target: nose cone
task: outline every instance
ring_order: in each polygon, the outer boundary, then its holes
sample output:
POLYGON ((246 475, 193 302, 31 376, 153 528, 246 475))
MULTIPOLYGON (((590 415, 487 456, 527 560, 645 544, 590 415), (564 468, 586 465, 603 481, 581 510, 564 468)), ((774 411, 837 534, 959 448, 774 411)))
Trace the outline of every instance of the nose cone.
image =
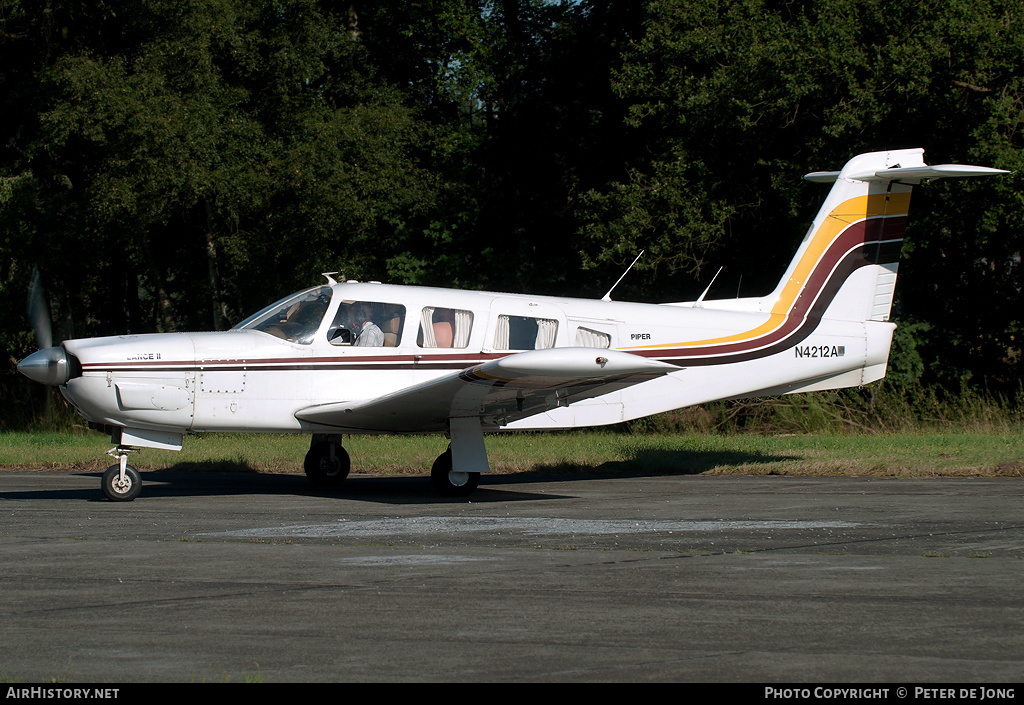
POLYGON ((33 353, 18 363, 17 368, 20 373, 37 382, 48 385, 60 385, 66 383, 70 377, 70 366, 67 355, 62 347, 50 347, 33 353))

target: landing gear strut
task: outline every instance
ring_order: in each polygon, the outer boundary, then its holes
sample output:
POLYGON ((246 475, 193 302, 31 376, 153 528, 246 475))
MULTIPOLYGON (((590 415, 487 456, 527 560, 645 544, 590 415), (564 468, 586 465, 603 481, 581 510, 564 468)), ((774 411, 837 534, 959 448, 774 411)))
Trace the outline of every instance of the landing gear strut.
POLYGON ((107 454, 118 459, 118 463, 107 468, 101 479, 101 486, 105 496, 111 501, 131 501, 138 497, 141 491, 141 477, 135 468, 127 464, 127 454, 133 452, 137 452, 137 449, 120 446, 108 450, 107 454))
POLYGON ((311 443, 311 447, 305 457, 304 466, 305 473, 311 482, 317 486, 330 487, 340 485, 348 476, 350 469, 350 458, 340 442, 340 438, 326 435, 314 434, 311 443))
POLYGON ((459 497, 470 495, 478 486, 481 472, 490 472, 483 435, 481 420, 477 417, 453 417, 449 419, 449 435, 451 442, 447 450, 436 459, 431 470, 431 477, 434 487, 442 496, 459 497))
POLYGON ((480 472, 460 472, 453 470, 451 446, 436 459, 431 470, 431 480, 436 490, 443 496, 467 496, 475 490, 479 484, 480 472))

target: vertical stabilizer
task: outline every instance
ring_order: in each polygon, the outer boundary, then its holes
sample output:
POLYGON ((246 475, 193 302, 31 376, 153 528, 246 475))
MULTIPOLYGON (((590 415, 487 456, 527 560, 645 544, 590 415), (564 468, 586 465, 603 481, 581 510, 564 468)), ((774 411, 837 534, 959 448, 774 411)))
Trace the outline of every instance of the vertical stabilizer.
POLYGON ((833 186, 775 291, 769 298, 772 314, 859 321, 887 321, 889 317, 903 236, 906 226, 912 188, 924 180, 1008 173, 1001 170, 965 165, 945 165, 929 166, 924 163, 922 148, 863 154, 853 158, 838 172, 818 172, 805 176, 810 181, 826 183, 833 182, 833 186))

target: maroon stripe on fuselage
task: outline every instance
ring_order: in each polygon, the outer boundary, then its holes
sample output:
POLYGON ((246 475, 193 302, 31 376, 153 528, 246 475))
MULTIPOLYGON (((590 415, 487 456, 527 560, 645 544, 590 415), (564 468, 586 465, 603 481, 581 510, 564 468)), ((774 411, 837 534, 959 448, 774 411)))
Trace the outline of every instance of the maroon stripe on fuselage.
POLYGON ((817 326, 821 316, 850 275, 860 267, 888 259, 889 251, 882 244, 902 240, 908 217, 904 215, 876 218, 857 222, 846 229, 835 239, 816 265, 782 324, 767 334, 746 341, 690 348, 658 349, 632 352, 645 357, 650 357, 681 366, 723 364, 768 356, 778 351, 780 347, 788 347, 808 337, 817 326), (879 256, 884 247, 885 256, 879 256))

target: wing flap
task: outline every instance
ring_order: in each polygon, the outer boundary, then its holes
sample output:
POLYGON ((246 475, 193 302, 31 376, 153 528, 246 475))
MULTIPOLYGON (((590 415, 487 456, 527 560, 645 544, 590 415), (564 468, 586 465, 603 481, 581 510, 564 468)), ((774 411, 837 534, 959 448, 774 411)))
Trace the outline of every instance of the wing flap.
POLYGON ((307 407, 295 413, 296 418, 305 423, 337 430, 404 433, 445 431, 450 418, 469 417, 481 418, 485 426, 496 427, 581 400, 607 394, 676 371, 678 367, 620 351, 588 348, 555 348, 518 353, 487 362, 373 399, 350 402, 337 402, 307 407))

